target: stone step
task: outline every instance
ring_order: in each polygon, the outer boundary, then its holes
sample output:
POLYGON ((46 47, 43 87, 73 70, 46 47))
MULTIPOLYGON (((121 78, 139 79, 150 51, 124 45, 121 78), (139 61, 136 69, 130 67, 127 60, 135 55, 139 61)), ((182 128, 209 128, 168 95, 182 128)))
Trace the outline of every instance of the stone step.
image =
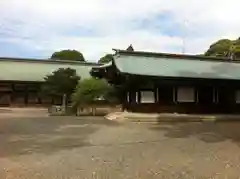
POLYGON ((153 114, 141 113, 121 112, 114 112, 116 113, 111 113, 105 116, 106 119, 111 120, 121 121, 132 122, 203 122, 226 121, 240 121, 240 115, 235 115, 219 114, 213 115, 205 114, 187 114, 169 113, 153 114))

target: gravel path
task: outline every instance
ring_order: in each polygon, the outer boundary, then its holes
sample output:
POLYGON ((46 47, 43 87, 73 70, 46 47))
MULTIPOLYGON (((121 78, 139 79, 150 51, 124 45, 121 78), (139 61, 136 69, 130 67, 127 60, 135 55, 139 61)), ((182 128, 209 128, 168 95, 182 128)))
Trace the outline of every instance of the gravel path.
POLYGON ((237 179, 240 175, 240 129, 240 123, 183 123, 139 124, 135 123, 121 124, 99 118, 53 117, 43 117, 45 118, 23 119, 5 119, 0 120, 0 178, 7 179, 94 179, 136 179, 156 178, 163 179, 177 178, 180 179, 203 179, 207 178, 226 179, 237 179))

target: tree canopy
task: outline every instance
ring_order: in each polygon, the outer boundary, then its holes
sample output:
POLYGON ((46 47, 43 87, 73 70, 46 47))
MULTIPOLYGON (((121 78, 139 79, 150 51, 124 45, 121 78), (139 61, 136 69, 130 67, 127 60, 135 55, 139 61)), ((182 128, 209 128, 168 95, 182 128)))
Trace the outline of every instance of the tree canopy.
POLYGON ((74 107, 76 107, 80 105, 87 105, 92 104, 99 100, 104 100, 108 102, 112 102, 114 101, 113 92, 112 94, 113 89, 106 81, 101 79, 90 78, 79 82, 77 86, 75 91, 72 96, 73 106, 74 107))
POLYGON ((113 55, 111 54, 106 54, 105 56, 101 57, 99 61, 97 62, 100 63, 107 63, 113 60, 113 55))
POLYGON ((222 39, 212 44, 208 50, 206 51, 205 55, 207 56, 224 57, 231 57, 240 58, 240 38, 239 38, 236 40, 222 39))
POLYGON ((68 98, 73 92, 80 79, 80 77, 76 74, 76 70, 75 69, 67 68, 61 68, 53 72, 51 73, 53 74, 48 75, 44 78, 45 82, 42 87, 43 92, 48 95, 58 96, 62 96, 65 94, 67 97, 68 98))
POLYGON ((51 57, 51 59, 62 60, 78 61, 85 61, 83 54, 81 52, 74 50, 61 50, 63 51, 54 52, 51 57))

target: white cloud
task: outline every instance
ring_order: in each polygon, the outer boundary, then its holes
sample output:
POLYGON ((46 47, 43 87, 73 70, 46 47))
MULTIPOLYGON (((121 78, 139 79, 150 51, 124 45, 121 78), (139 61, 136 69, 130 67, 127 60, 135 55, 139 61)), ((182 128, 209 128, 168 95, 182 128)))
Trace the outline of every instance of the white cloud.
POLYGON ((43 50, 50 50, 49 53, 50 53, 54 50, 66 49, 70 48, 71 49, 76 48, 84 53, 85 56, 88 57, 88 60, 93 61, 97 58, 101 57, 103 54, 111 52, 112 48, 126 49, 129 44, 134 44, 134 48, 137 50, 154 51, 160 51, 159 50, 166 52, 175 52, 170 50, 173 47, 179 47, 181 44, 181 39, 173 37, 169 37, 161 35, 162 34, 157 35, 151 34, 147 32, 143 31, 143 32, 139 31, 135 31, 124 34, 124 37, 122 38, 117 35, 98 37, 61 37, 57 39, 52 39, 48 42, 46 46, 48 49, 43 50), (58 44, 59 41, 66 43, 63 44, 58 44))
POLYGON ((111 52, 111 48, 126 48, 129 44, 133 44, 134 48, 138 50, 156 51, 163 52, 173 52, 177 53, 181 52, 182 37, 178 35, 172 36, 166 32, 162 33, 161 20, 153 22, 161 25, 154 29, 154 24, 147 28, 138 24, 141 20, 154 18, 158 15, 169 15, 169 24, 173 23, 173 31, 183 30, 184 21, 188 21, 188 25, 184 28, 186 39, 186 53, 203 53, 213 41, 224 37, 229 38, 238 38, 240 27, 237 14, 240 1, 236 0, 204 0, 200 1, 196 0, 150 0, 146 1, 132 0, 120 0, 116 1, 110 0, 43 0, 1 0, 0 5, 0 33, 1 37, 0 41, 6 41, 12 43, 18 44, 27 49, 32 49, 46 57, 56 50, 68 48, 80 50, 89 61, 96 61, 99 57, 105 53, 111 52), (92 30, 94 35, 87 35, 79 33, 85 28, 92 30), (66 33, 62 33, 69 30, 77 34, 66 33))

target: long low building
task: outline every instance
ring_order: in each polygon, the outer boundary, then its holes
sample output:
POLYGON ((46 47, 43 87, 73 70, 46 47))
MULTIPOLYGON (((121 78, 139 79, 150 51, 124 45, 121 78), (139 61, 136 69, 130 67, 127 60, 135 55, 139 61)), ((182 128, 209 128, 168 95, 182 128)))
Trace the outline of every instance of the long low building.
POLYGON ((89 73, 92 68, 100 65, 95 63, 71 61, 65 61, 45 59, 31 59, 9 58, 0 58, 0 106, 13 106, 40 105, 57 104, 61 103, 61 99, 50 98, 43 95, 40 90, 41 89, 41 85, 44 81, 45 76, 60 68, 70 68, 75 69, 78 75, 81 76, 81 79, 87 78, 91 77, 89 73))
POLYGON ((205 57, 190 55, 155 53, 135 51, 116 50, 113 61, 102 66, 93 68, 91 72, 92 75, 99 78, 104 78, 114 85, 124 87, 122 103, 125 109, 135 112, 168 112, 191 113, 240 113, 240 61, 232 59, 224 58, 205 57))

